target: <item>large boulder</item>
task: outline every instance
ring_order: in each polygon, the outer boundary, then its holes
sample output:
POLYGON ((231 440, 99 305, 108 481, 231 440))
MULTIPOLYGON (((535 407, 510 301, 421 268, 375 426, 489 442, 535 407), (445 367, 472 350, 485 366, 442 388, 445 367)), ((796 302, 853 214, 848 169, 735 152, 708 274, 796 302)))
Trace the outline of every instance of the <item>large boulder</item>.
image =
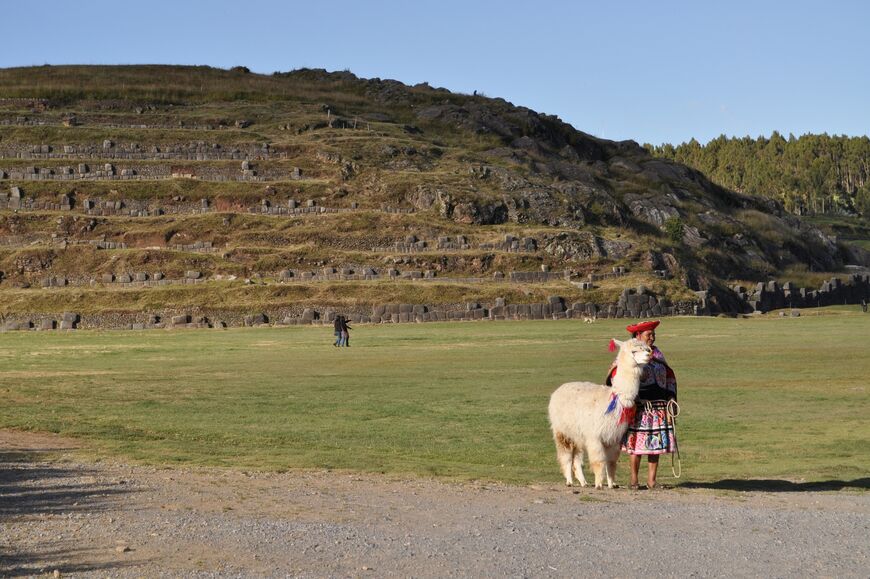
POLYGON ((663 228, 668 219, 681 217, 679 211, 670 200, 663 196, 644 196, 634 193, 625 195, 624 201, 634 216, 638 219, 654 225, 660 228, 663 228))

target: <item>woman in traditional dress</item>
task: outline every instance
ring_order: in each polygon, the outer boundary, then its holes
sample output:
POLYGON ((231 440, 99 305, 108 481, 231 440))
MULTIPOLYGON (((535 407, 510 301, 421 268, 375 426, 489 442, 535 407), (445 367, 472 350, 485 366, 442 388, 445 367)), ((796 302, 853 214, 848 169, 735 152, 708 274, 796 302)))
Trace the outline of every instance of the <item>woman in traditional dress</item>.
MULTIPOLYGON (((652 489, 656 487, 659 456, 666 453, 673 453, 676 449, 676 441, 673 420, 674 412, 669 410, 669 404, 677 399, 677 386, 674 373, 665 360, 663 353, 654 345, 656 337, 655 329, 659 326, 660 321, 646 321, 627 326, 627 331, 652 349, 652 358, 644 368, 641 376, 638 396, 636 400, 634 416, 622 441, 622 450, 630 456, 630 488, 637 489, 641 457, 645 455, 648 461, 647 488, 652 489)), ((614 362, 607 380, 608 386, 616 370, 614 362)))

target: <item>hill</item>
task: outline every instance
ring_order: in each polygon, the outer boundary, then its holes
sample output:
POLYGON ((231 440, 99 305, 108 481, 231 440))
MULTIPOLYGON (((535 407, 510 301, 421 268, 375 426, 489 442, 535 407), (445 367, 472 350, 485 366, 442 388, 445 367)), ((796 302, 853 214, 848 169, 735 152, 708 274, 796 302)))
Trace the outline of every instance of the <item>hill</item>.
POLYGON ((698 170, 652 155, 633 141, 613 142, 582 133, 559 119, 496 98, 452 93, 445 89, 308 69, 270 75, 202 67, 150 66, 48 66, 0 70, 0 291, 4 316, 39 318, 67 310, 100 317, 101 325, 152 324, 203 316, 235 323, 264 321, 307 321, 341 308, 361 319, 403 320, 568 315, 572 312, 635 316, 745 309, 747 299, 726 286, 786 276, 813 286, 867 255, 787 212, 777 201, 716 186, 698 170))

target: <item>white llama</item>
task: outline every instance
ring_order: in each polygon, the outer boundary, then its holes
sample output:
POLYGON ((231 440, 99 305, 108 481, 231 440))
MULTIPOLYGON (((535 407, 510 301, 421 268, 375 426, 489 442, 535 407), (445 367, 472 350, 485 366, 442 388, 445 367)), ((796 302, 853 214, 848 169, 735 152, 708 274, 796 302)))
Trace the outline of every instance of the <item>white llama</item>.
POLYGON ((616 464, 619 456, 621 440, 629 425, 623 410, 633 408, 638 391, 642 369, 651 359, 651 348, 635 338, 624 342, 612 340, 619 348, 616 373, 610 387, 589 382, 571 382, 561 385, 551 396, 549 406, 549 417, 556 446, 557 458, 568 487, 573 484, 572 471, 583 488, 587 484, 582 469, 583 452, 585 451, 595 476, 595 488, 602 488, 602 478, 606 474, 608 488, 613 488, 616 464))

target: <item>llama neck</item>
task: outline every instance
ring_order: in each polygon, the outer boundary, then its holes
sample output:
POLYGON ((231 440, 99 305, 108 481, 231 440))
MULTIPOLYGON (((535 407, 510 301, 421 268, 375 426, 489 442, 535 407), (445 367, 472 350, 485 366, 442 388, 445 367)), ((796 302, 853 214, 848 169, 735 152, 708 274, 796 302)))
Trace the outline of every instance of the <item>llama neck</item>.
POLYGON ((640 379, 642 372, 642 367, 638 365, 632 359, 631 362, 626 364, 619 364, 612 383, 613 391, 624 400, 633 400, 638 395, 640 379))

